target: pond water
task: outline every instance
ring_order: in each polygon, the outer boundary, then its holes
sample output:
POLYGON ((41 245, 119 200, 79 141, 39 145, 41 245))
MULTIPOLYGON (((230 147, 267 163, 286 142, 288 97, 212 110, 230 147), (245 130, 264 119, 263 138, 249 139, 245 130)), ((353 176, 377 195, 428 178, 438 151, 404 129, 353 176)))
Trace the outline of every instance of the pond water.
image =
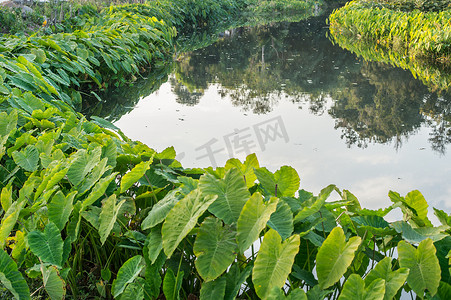
MULTIPOLYGON (((229 157, 245 158, 248 153, 256 153, 260 164, 273 171, 284 165, 290 165, 298 171, 301 179, 301 188, 317 194, 324 187, 332 183, 355 194, 364 207, 375 209, 390 205, 388 190, 394 190, 403 195, 414 189, 420 190, 430 205, 451 212, 451 188, 450 117, 451 93, 446 91, 435 93, 412 76, 410 72, 379 63, 366 61, 330 42, 327 37, 326 16, 322 15, 295 23, 280 23, 251 28, 241 28, 224 32, 215 43, 207 47, 179 55, 170 75, 156 91, 140 99, 130 111, 122 115, 115 123, 128 137, 141 141, 159 151, 173 145, 183 167, 223 166, 229 157)), ((388 218, 400 218, 399 213, 388 218)))

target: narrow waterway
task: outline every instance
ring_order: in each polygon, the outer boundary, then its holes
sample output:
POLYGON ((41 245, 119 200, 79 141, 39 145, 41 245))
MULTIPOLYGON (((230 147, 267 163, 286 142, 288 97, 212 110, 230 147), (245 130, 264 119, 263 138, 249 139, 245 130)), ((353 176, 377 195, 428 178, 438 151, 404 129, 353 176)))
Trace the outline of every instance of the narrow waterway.
MULTIPOLYGON (((375 62, 368 62, 331 43, 327 36, 326 15, 295 23, 279 23, 250 28, 240 28, 222 33, 216 43, 193 52, 180 54, 167 81, 156 91, 138 101, 133 109, 121 116, 115 123, 128 137, 141 141, 159 151, 173 145, 184 167, 223 166, 230 157, 244 158, 250 153, 256 153, 261 165, 274 171, 283 165, 290 165, 298 171, 301 179, 301 188, 316 193, 329 184, 333 183, 354 193, 365 207, 374 209, 389 206, 388 190, 392 190, 404 195, 414 189, 420 190, 430 205, 451 212, 451 176, 450 117, 451 95, 448 91, 432 92, 433 88, 425 86, 408 71, 375 62)), ((400 218, 398 213, 387 218, 400 218)))

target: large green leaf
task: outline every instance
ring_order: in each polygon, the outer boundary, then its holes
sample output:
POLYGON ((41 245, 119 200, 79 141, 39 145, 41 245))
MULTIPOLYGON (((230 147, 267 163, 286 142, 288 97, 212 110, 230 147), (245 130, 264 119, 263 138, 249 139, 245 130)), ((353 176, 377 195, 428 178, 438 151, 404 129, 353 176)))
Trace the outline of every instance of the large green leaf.
POLYGON ((28 234, 28 243, 30 247, 30 250, 44 262, 50 263, 60 268, 62 267, 63 249, 63 241, 61 237, 60 231, 54 223, 50 222, 45 226, 44 232, 38 231, 33 231, 28 234))
POLYGON ((66 175, 70 182, 74 185, 79 185, 90 171, 100 162, 102 152, 102 148, 100 146, 89 152, 84 149, 81 149, 71 156, 71 164, 68 170, 66 175))
POLYGON ((347 243, 342 227, 334 228, 318 250, 317 258, 317 273, 319 285, 322 289, 326 289, 336 283, 344 274, 354 259, 355 252, 359 246, 361 241, 361 237, 351 237, 347 243))
POLYGON ((422 194, 417 190, 415 190, 408 193, 405 198, 400 196, 398 193, 391 191, 389 193, 390 200, 395 203, 402 203, 401 208, 405 216, 411 223, 413 222, 414 227, 421 227, 425 226, 432 227, 431 223, 427 216, 428 209, 428 205, 422 194))
POLYGON ((261 298, 266 298, 272 289, 275 287, 281 288, 285 283, 290 272, 296 255, 299 249, 300 241, 299 235, 294 235, 282 242, 281 236, 275 230, 270 229, 265 235, 256 259, 255 262, 252 274, 252 279, 256 293, 261 298))
POLYGON ((45 289, 49 296, 53 300, 57 300, 64 299, 66 292, 66 288, 64 280, 61 278, 57 268, 54 266, 49 266, 46 270, 42 264, 41 268, 43 276, 43 284, 45 289))
POLYGON ((143 177, 145 173, 149 167, 152 163, 153 159, 149 159, 151 160, 141 162, 137 165, 130 171, 123 176, 121 181, 120 190, 121 194, 127 190, 134 184, 142 177, 143 177))
POLYGON ((226 283, 226 279, 225 277, 221 277, 213 281, 205 282, 202 283, 202 284, 200 292, 200 300, 213 300, 224 299, 225 295, 226 283))
POLYGON ((398 291, 404 284, 406 280, 409 273, 409 269, 405 268, 400 268, 395 271, 392 271, 392 267, 391 258, 386 257, 378 263, 370 272, 365 279, 365 285, 368 286, 374 281, 380 278, 385 281, 385 291, 384 300, 389 300, 394 298, 398 291))
POLYGON ((298 175, 296 171, 291 167, 287 166, 283 166, 273 174, 265 168, 254 169, 254 172, 263 188, 269 195, 273 195, 277 197, 289 197, 294 196, 295 192, 299 189, 300 180, 298 175))
POLYGON ((368 216, 360 216, 352 217, 351 219, 357 226, 362 232, 367 231, 375 235, 383 236, 387 235, 391 235, 395 234, 393 229, 389 228, 389 223, 385 221, 382 217, 375 215, 368 216))
POLYGON ((113 173, 108 176, 99 180, 95 185, 89 194, 83 201, 81 209, 83 211, 89 206, 91 205, 101 197, 104 195, 108 187, 112 181, 116 178, 117 174, 118 173, 113 173))
POLYGON ((330 185, 325 188, 321 190, 320 194, 316 197, 312 197, 302 203, 302 209, 298 211, 294 219, 294 223, 297 223, 312 215, 317 212, 322 208, 325 203, 325 202, 335 188, 335 185, 330 185))
POLYGON ((117 277, 112 284, 112 289, 111 291, 114 298, 118 297, 125 289, 128 284, 133 282, 139 274, 144 267, 143 261, 143 257, 139 255, 136 255, 125 262, 120 268, 118 272, 117 277))
POLYGON ((114 194, 108 198, 103 202, 101 210, 99 217, 99 228, 98 232, 100 236, 100 240, 102 245, 104 244, 112 229, 116 221, 121 206, 125 203, 126 199, 122 199, 119 203, 117 203, 115 194, 114 194))
POLYGON ((0 231, 0 248, 3 249, 5 245, 7 239, 14 227, 19 217, 19 215, 25 203, 25 200, 21 201, 16 201, 11 204, 1 220, 0 231))
POLYGON ((199 181, 199 187, 204 195, 216 195, 219 197, 209 206, 209 211, 217 217, 223 220, 227 224, 236 223, 243 207, 250 195, 244 180, 238 169, 234 168, 226 172, 224 179, 218 179, 214 176, 210 174, 207 174, 201 177, 199 181))
POLYGON ((14 295, 15 299, 24 300, 31 299, 29 289, 27 284, 21 273, 19 272, 16 264, 14 261, 4 250, 0 249, 0 280, 3 286, 5 287, 14 295))
POLYGON ((278 202, 276 210, 271 216, 267 224, 269 227, 277 231, 281 236, 284 241, 287 238, 292 234, 294 229, 293 220, 293 215, 290 206, 282 200, 278 202))
POLYGON ((49 220, 55 224, 59 229, 59 230, 63 230, 65 226, 68 221, 73 209, 73 200, 77 192, 75 191, 66 196, 59 190, 53 197, 51 202, 48 205, 48 212, 49 220))
POLYGON ((429 238, 434 241, 438 241, 449 236, 447 233, 444 233, 445 230, 449 229, 449 225, 444 225, 437 227, 426 227, 412 228, 407 222, 403 221, 398 221, 390 223, 392 227, 397 231, 395 232, 401 233, 402 237, 407 241, 411 243, 418 243, 424 240, 429 238))
POLYGON ((252 187, 255 183, 255 181, 257 178, 254 172, 254 168, 258 169, 259 167, 259 163, 255 154, 251 154, 246 157, 245 163, 241 163, 238 159, 234 158, 229 159, 226 163, 225 168, 227 170, 233 168, 237 168, 240 172, 244 179, 248 188, 252 187))
POLYGON ((338 299, 341 300, 380 300, 384 299, 385 285, 385 281, 379 278, 374 280, 367 286, 365 286, 365 282, 359 275, 355 274, 351 274, 345 283, 338 299))
POLYGON ((39 153, 37 149, 34 145, 29 145, 22 151, 13 151, 12 156, 17 165, 18 165, 27 171, 32 172, 36 170, 37 170, 38 166, 39 158, 39 153))
POLYGON ((168 214, 162 228, 163 248, 165 253, 169 258, 182 240, 195 226, 199 217, 207 210, 210 205, 218 196, 204 196, 199 189, 195 189, 177 203, 168 214))
POLYGON ((143 221, 140 227, 144 230, 151 228, 160 223, 164 221, 170 211, 180 199, 181 197, 180 191, 177 189, 170 192, 161 200, 154 205, 147 216, 143 221))
POLYGON ((431 239, 427 239, 420 242, 417 249, 411 245, 404 241, 400 241, 398 244, 399 263, 401 267, 411 269, 407 278, 407 282, 412 290, 420 297, 423 298, 426 289, 430 292, 432 296, 436 294, 440 281, 441 275, 439 262, 436 254, 436 250, 431 239))
POLYGON ((405 198, 405 203, 407 204, 414 209, 415 209, 417 215, 420 222, 415 218, 415 220, 419 226, 427 226, 431 227, 433 226, 427 216, 428 212, 428 205, 424 197, 419 190, 415 190, 408 193, 405 198))
POLYGON ((226 274, 226 280, 227 282, 225 292, 224 300, 235 300, 241 288, 243 283, 244 283, 251 273, 253 265, 249 263, 244 269, 240 271, 238 264, 233 264, 226 274))
POLYGON ((197 258, 195 262, 196 268, 202 278, 206 281, 210 281, 215 279, 221 275, 230 265, 234 260, 236 256, 237 244, 235 239, 236 233, 233 229, 228 226, 223 227, 221 220, 213 217, 207 217, 200 227, 194 244, 193 251, 197 258))
POLYGON ((184 272, 182 271, 181 271, 175 276, 172 270, 173 269, 168 268, 163 282, 163 292, 167 300, 179 300, 180 298, 179 292, 180 292, 184 272))
POLYGON ((272 198, 265 203, 260 193, 254 193, 249 199, 244 206, 237 223, 237 240, 240 252, 243 253, 258 239, 260 233, 266 226, 266 224, 270 218, 271 214, 277 209, 278 198, 272 198))
POLYGON ((266 299, 269 300, 308 300, 306 293, 300 288, 292 290, 288 296, 287 295, 286 297, 284 292, 281 288, 275 287, 273 287, 273 288, 268 295, 266 299))
POLYGON ((162 240, 161 230, 161 226, 157 226, 157 227, 152 228, 146 240, 148 258, 152 264, 155 263, 155 262, 160 254, 161 250, 163 249, 162 240))

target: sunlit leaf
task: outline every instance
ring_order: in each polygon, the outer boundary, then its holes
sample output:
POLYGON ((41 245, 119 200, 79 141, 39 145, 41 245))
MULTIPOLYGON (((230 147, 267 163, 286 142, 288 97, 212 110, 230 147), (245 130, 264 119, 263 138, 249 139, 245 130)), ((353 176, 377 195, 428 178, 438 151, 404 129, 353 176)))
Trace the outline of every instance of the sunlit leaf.
POLYGON ((162 228, 163 248, 166 255, 170 258, 172 254, 182 240, 195 226, 199 217, 206 211, 211 203, 216 200, 217 196, 203 196, 199 189, 196 189, 179 201, 170 211, 166 218, 162 228))
POLYGON ((410 269, 407 281, 410 287, 418 296, 423 297, 426 288, 432 295, 436 294, 440 281, 441 276, 440 273, 440 266, 436 254, 436 250, 431 239, 426 239, 421 241, 417 249, 411 245, 404 241, 400 241, 398 244, 399 263, 401 267, 410 269))
POLYGON ((240 172, 244 179, 248 188, 252 187, 255 183, 255 181, 257 178, 255 174, 254 173, 254 168, 258 169, 260 167, 257 158, 255 154, 251 154, 246 157, 246 159, 243 164, 237 159, 236 158, 232 158, 227 161, 225 167, 226 170, 233 168, 237 168, 240 172))
POLYGON ((254 193, 249 199, 244 206, 237 223, 237 239, 240 252, 243 253, 257 240, 261 232, 265 227, 270 218, 271 214, 277 209, 278 198, 272 198, 265 203, 260 193, 254 193))
POLYGON ((317 258, 317 273, 319 285, 322 289, 326 289, 336 283, 344 274, 354 259, 355 252, 361 243, 361 237, 351 237, 347 243, 345 237, 343 230, 339 227, 334 228, 318 250, 317 258))
POLYGON ((152 163, 153 159, 149 159, 151 160, 141 162, 137 165, 130 171, 123 176, 121 181, 120 190, 121 194, 127 190, 134 184, 142 177, 143 177, 145 173, 149 167, 152 163))
POLYGON ((293 196, 299 187, 300 181, 299 177, 296 171, 291 167, 287 166, 283 166, 273 174, 263 167, 263 168, 254 169, 254 172, 263 188, 269 195, 273 195, 277 197, 289 197, 293 196))
POLYGON ((380 300, 384 299, 385 285, 385 281, 379 278, 374 280, 367 286, 365 286, 365 282, 359 275, 355 274, 351 274, 345 283, 342 291, 338 299, 341 300, 380 300))
POLYGON ((121 206, 125 203, 126 199, 122 199, 119 203, 116 203, 116 195, 112 195, 103 202, 101 210, 99 217, 99 228, 98 232, 100 236, 100 240, 102 245, 104 244, 112 229, 116 221, 121 206))
POLYGON ((385 281, 385 294, 383 298, 385 300, 389 300, 394 298, 398 291, 404 284, 406 280, 409 273, 409 269, 405 268, 400 268, 392 272, 392 267, 391 258, 386 257, 378 263, 370 272, 365 279, 365 285, 368 286, 374 281, 380 278, 385 281))
POLYGON ((281 288, 285 283, 290 272, 296 255, 299 249, 300 239, 299 235, 294 235, 282 242, 282 239, 278 233, 271 228, 265 235, 256 259, 252 273, 252 279, 256 293, 261 298, 266 298, 273 287, 281 288))
POLYGON ((199 181, 199 187, 204 195, 216 195, 219 197, 209 206, 209 211, 217 217, 223 220, 227 224, 236 223, 239 217, 241 211, 244 205, 250 196, 243 178, 238 169, 234 168, 226 172, 224 179, 216 179, 212 174, 207 174, 201 177, 199 181))

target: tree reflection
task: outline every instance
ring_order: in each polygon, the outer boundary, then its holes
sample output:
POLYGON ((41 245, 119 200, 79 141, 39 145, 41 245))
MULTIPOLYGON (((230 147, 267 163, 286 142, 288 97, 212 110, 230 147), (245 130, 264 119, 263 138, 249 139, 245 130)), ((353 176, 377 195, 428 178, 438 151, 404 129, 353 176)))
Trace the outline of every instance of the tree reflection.
POLYGON ((421 126, 429 126, 431 130, 430 142, 433 149, 440 152, 444 151, 451 138, 451 131, 449 111, 451 95, 444 91, 440 94, 432 92, 409 72, 380 62, 366 62, 347 51, 332 45, 326 37, 327 28, 323 17, 313 17, 297 23, 278 23, 250 28, 242 28, 227 37, 223 37, 211 46, 189 53, 176 65, 176 79, 173 88, 181 103, 187 103, 191 105, 197 101, 209 84, 218 84, 220 95, 229 98, 234 105, 257 114, 269 113, 284 97, 308 109, 314 114, 319 115, 328 112, 335 120, 335 128, 342 131, 342 137, 349 146, 354 145, 365 147, 370 143, 383 143, 392 142, 397 149, 408 136, 418 131, 421 126), (180 88, 180 84, 185 85, 186 89, 180 88), (187 98, 187 89, 191 94, 187 98))

